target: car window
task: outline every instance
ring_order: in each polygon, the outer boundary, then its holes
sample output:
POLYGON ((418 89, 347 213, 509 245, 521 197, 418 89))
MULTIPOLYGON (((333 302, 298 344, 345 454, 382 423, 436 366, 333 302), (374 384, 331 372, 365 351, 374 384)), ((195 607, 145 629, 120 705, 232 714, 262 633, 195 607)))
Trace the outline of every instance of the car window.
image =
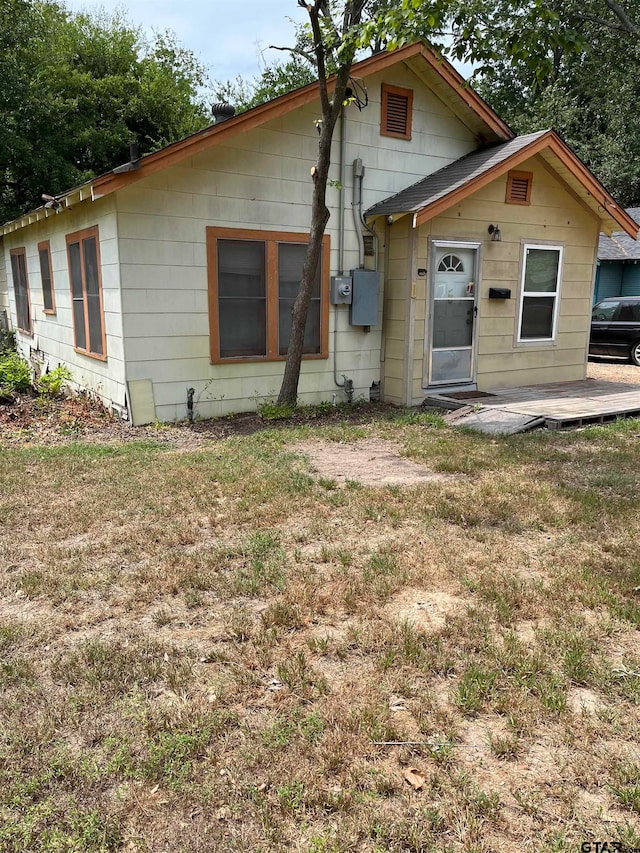
POLYGON ((592 320, 602 321, 605 320, 611 320, 619 303, 619 300, 606 300, 595 305, 592 311, 592 320))
POLYGON ((618 318, 621 322, 640 322, 640 303, 622 303, 620 310, 620 314, 618 318))

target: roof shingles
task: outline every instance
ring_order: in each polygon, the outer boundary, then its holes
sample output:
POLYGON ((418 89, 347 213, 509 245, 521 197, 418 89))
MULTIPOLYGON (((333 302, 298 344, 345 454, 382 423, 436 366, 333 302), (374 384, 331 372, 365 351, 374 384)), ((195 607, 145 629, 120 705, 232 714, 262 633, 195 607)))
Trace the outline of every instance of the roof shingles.
MULTIPOLYGON (((598 256, 599 260, 627 261, 632 260, 640 260, 640 241, 631 239, 625 232, 620 231, 616 231, 609 237, 601 233, 599 239, 598 256)), ((636 221, 640 221, 640 208, 627 208, 626 212, 636 221)))
POLYGON ((473 152, 441 169, 394 195, 374 205, 366 212, 367 216, 387 215, 391 214, 415 212, 435 202, 483 174, 537 140, 549 131, 542 131, 517 137, 505 143, 473 152))

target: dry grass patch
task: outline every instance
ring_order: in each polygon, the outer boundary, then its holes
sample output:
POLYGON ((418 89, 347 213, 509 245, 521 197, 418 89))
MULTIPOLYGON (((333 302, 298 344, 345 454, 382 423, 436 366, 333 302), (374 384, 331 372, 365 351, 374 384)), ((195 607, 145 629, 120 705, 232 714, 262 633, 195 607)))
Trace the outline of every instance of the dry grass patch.
POLYGON ((540 433, 500 439, 454 432, 422 414, 399 414, 396 419, 355 425, 302 426, 213 441, 172 447, 169 429, 165 441, 21 447, 14 439, 0 457, 3 520, 0 623, 0 849, 14 851, 298 850, 313 853, 343 851, 573 851, 589 837, 638 846, 640 703, 637 481, 640 452, 632 422, 567 434, 540 433), (341 461, 344 477, 313 474, 313 460, 296 451, 302 441, 307 448, 383 448, 395 473, 407 459, 429 475, 407 484, 366 485, 341 461))

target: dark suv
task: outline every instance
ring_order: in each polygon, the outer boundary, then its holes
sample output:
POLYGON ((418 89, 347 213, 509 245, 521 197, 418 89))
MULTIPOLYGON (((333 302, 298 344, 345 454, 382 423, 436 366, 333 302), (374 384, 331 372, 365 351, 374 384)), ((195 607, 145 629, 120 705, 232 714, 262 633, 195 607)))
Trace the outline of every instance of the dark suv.
POLYGON ((626 357, 635 365, 640 366, 640 296, 634 297, 606 298, 593 306, 589 349, 589 353, 595 355, 604 355, 626 357))

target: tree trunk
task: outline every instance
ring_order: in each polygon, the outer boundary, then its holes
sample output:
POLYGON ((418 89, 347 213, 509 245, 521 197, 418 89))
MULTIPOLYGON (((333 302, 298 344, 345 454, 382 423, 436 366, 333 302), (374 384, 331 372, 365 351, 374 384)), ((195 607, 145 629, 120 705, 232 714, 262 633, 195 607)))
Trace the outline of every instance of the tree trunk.
MULTIPOLYGON (((331 148, 334 129, 344 101, 356 45, 343 52, 340 65, 336 75, 333 96, 329 100, 325 60, 326 56, 319 18, 327 14, 324 0, 317 0, 313 3, 298 0, 298 4, 305 7, 309 13, 317 62, 322 118, 317 162, 312 170, 313 186, 312 210, 309 241, 303 267, 302 278, 293 308, 291 333, 282 383, 278 398, 278 404, 294 407, 297 402, 297 396, 304 342, 304 334, 313 287, 321 257, 324 233, 330 216, 326 203, 326 190, 331 162, 331 148)), ((342 31, 343 36, 352 27, 359 25, 366 0, 350 0, 345 6, 342 31)))
POLYGON ((313 176, 314 181, 310 237, 303 267, 302 278, 293 308, 290 340, 284 374, 278 398, 278 403, 290 406, 296 405, 304 341, 304 335, 310 301, 321 255, 325 229, 330 217, 330 213, 326 205, 326 187, 330 165, 332 131, 323 123, 321 138, 319 144, 319 157, 313 176))

